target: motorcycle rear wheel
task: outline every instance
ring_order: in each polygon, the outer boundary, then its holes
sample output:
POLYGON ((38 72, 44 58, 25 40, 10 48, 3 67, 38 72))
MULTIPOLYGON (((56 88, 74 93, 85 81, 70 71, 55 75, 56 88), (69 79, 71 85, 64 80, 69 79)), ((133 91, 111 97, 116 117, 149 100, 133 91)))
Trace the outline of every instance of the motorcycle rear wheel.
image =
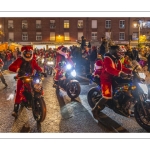
POLYGON ((43 97, 39 98, 36 98, 33 103, 34 103, 34 109, 32 109, 33 114, 34 118, 37 122, 43 122, 45 120, 46 114, 46 107, 43 97))
POLYGON ((66 90, 69 97, 72 98, 76 98, 80 95, 81 89, 80 84, 77 82, 70 82, 72 83, 68 83, 70 84, 68 85, 66 90))
POLYGON ((87 97, 88 103, 91 108, 94 108, 95 105, 102 97, 101 91, 95 87, 94 87, 90 89, 87 95, 87 97))
POLYGON ((142 103, 144 104, 144 107, 148 115, 147 118, 144 114, 144 112, 142 107, 140 103, 138 103, 135 105, 134 114, 135 118, 138 124, 144 129, 148 132, 150 132, 150 121, 149 112, 146 108, 146 104, 142 103))

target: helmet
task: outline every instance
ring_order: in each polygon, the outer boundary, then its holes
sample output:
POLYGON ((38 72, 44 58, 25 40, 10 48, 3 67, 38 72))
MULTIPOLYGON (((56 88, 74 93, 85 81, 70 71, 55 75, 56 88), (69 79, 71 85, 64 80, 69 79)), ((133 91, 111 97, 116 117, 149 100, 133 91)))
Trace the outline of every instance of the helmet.
POLYGON ((21 55, 26 61, 30 61, 33 57, 33 47, 31 46, 23 46, 21 49, 21 55))
POLYGON ((110 46, 109 52, 112 56, 113 55, 118 59, 119 59, 125 56, 126 48, 125 50, 124 46, 112 45, 114 46, 110 46))

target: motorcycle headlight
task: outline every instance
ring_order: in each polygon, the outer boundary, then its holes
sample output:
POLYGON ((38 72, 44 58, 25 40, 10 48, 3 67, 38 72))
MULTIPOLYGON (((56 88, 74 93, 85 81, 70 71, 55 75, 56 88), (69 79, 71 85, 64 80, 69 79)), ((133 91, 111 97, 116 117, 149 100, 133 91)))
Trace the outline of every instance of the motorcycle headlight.
POLYGON ((143 90, 144 94, 148 94, 148 88, 146 84, 138 83, 142 90, 143 90))
POLYGON ((76 77, 76 71, 74 69, 71 73, 72 76, 75 77, 76 77))
POLYGON ((67 64, 66 68, 69 70, 73 67, 69 64, 67 64))
POLYGON ((47 64, 49 65, 53 65, 55 63, 52 61, 48 61, 47 64))
POLYGON ((36 78, 35 83, 40 83, 40 81, 41 80, 37 79, 36 78))
POLYGON ((145 73, 139 73, 140 78, 145 79, 146 77, 145 73))

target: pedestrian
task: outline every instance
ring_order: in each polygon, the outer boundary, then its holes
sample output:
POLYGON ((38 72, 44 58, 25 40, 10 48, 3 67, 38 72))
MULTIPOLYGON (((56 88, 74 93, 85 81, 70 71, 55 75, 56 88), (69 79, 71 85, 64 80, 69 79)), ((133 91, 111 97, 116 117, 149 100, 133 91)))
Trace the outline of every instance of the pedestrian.
POLYGON ((91 73, 95 72, 94 71, 94 67, 95 61, 97 58, 97 50, 95 46, 92 46, 92 48, 89 52, 90 66, 91 73))
POLYGON ((104 56, 107 50, 107 42, 105 38, 103 36, 101 40, 102 40, 102 42, 99 48, 99 53, 102 57, 103 59, 104 57, 104 56))

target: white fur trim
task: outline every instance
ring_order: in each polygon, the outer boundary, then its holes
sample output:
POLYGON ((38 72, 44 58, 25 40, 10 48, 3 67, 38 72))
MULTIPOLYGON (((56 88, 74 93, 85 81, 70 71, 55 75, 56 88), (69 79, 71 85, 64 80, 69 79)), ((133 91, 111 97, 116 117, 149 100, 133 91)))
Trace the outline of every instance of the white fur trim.
POLYGON ((118 75, 119 78, 122 71, 120 71, 118 75))
POLYGON ((16 72, 18 73, 18 72, 20 68, 18 68, 16 72))
POLYGON ((100 66, 97 66, 96 64, 95 69, 102 69, 104 67, 100 66))
POLYGON ((32 53, 32 57, 30 58, 26 58, 23 54, 24 51, 22 51, 21 56, 22 58, 23 56, 23 60, 24 58, 27 62, 28 61, 32 60, 33 56, 33 50, 32 53))

